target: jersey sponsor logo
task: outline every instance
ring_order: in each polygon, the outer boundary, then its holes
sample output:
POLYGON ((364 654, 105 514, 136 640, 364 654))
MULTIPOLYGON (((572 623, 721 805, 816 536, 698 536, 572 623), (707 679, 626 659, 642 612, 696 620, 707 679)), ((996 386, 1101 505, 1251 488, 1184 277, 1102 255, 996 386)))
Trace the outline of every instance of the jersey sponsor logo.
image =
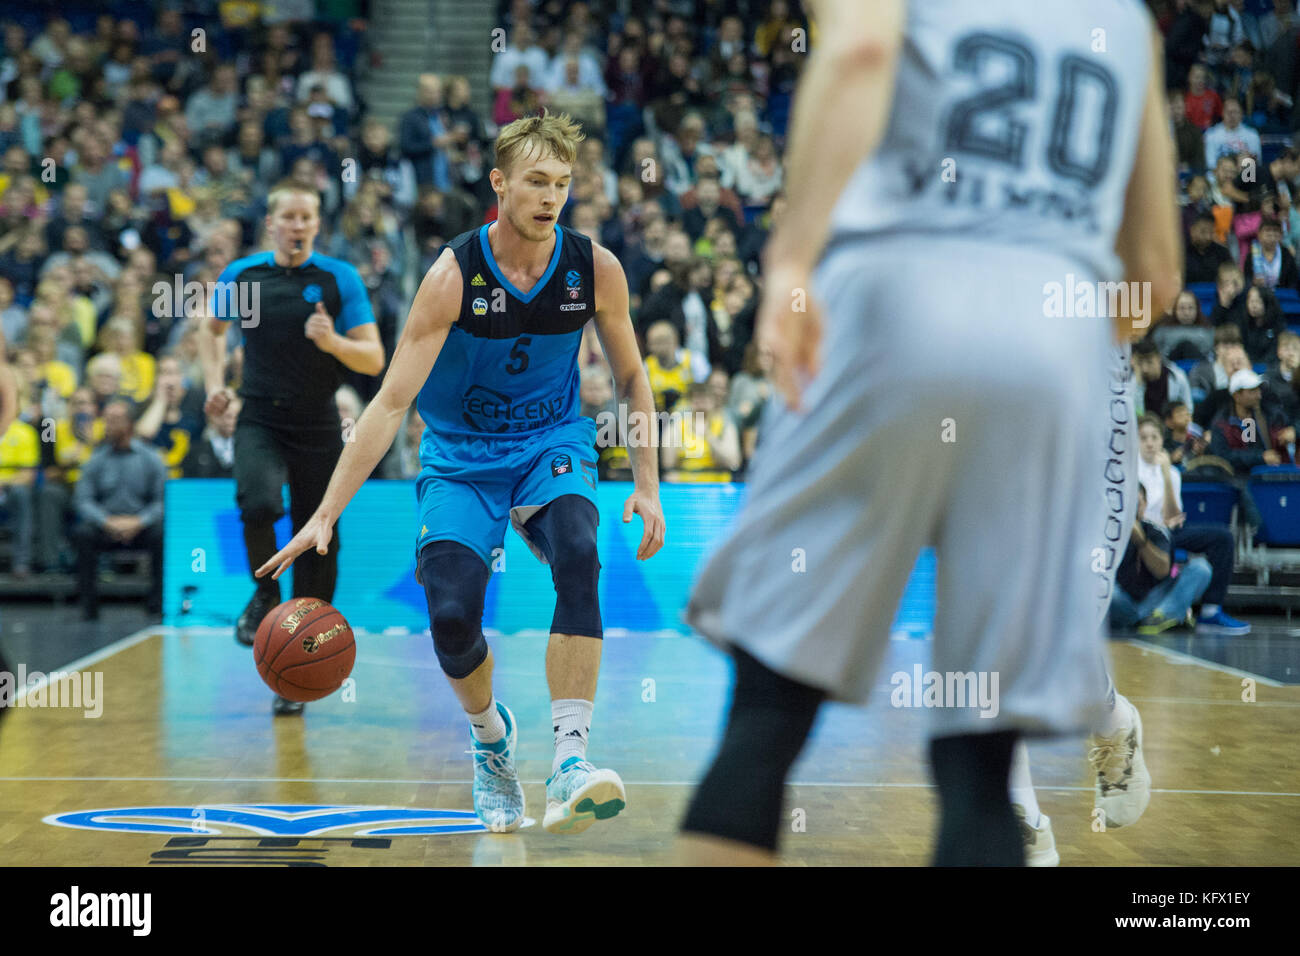
POLYGON ((112 808, 66 812, 43 817, 43 823, 68 828, 117 832, 194 835, 217 835, 249 832, 266 836, 310 836, 345 833, 356 836, 379 835, 428 835, 487 831, 473 812, 458 810, 342 805, 219 804, 194 807, 167 806, 112 808))
POLYGON ((582 288, 581 283, 581 276, 578 270, 570 270, 566 272, 565 281, 570 299, 576 300, 580 297, 582 288))
POLYGON ((474 384, 462 396, 462 418, 472 429, 492 433, 533 430, 559 421, 565 407, 565 400, 563 396, 519 402, 514 401, 509 395, 474 384))
POLYGON ((485 298, 480 297, 475 299, 472 304, 472 311, 475 316, 481 316, 485 315, 488 309, 488 304, 485 298))
POLYGON ((570 455, 561 454, 556 456, 552 459, 551 466, 552 476, 556 477, 563 474, 568 474, 572 472, 572 465, 570 455))
POLYGON ((313 304, 321 301, 323 293, 321 286, 314 283, 306 286, 303 290, 302 294, 305 301, 313 304))
POLYGON ((473 286, 485 286, 486 282, 480 273, 476 273, 470 284, 473 286))
POLYGON ((565 312, 570 311, 576 311, 584 309, 587 307, 587 303, 583 302, 579 303, 564 303, 559 306, 559 311, 565 312))

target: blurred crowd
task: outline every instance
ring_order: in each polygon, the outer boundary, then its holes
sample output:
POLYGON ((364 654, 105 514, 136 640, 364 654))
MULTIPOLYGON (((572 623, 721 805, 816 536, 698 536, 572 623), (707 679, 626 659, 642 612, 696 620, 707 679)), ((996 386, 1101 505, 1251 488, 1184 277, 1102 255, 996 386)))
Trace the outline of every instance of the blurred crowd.
POLYGON ((1197 471, 1200 477, 1247 475, 1253 467, 1295 463, 1295 429, 1300 421, 1300 339, 1288 329, 1288 321, 1300 322, 1300 273, 1295 260, 1300 231, 1300 151, 1292 147, 1294 131, 1300 127, 1300 22, 1292 0, 1148 0, 1165 38, 1167 88, 1177 151, 1186 258, 1185 290, 1134 354, 1139 408, 1164 427, 1162 442, 1176 467, 1197 471))
MULTIPOLYGON (((799 64, 813 39, 800 5, 784 0, 658 0, 640 4, 516 0, 497 9, 505 42, 494 44, 487 91, 476 91, 465 76, 421 75, 405 112, 391 125, 371 112, 359 80, 383 62, 368 40, 367 4, 358 0, 192 0, 182 3, 112 0, 94 5, 0 6, 0 328, 19 383, 19 416, 0 443, 0 519, 13 537, 11 570, 18 576, 77 565, 77 526, 104 519, 104 503, 78 484, 101 445, 154 454, 165 477, 229 477, 237 404, 218 418, 205 418, 193 282, 214 282, 229 262, 263 248, 267 189, 282 177, 310 185, 322 196, 322 225, 315 249, 355 264, 367 285, 386 354, 391 357, 414 286, 447 240, 496 216, 488 175, 498 126, 545 108, 580 119, 586 132, 562 222, 611 248, 629 276, 633 318, 661 419, 665 481, 740 480, 755 446, 770 360, 752 342, 761 247, 783 207, 781 149, 799 64), (126 415, 126 433, 105 432, 110 402, 126 415)), ((582 413, 618 417, 609 370, 590 327, 580 354, 582 413)), ((374 477, 410 480, 418 471, 419 418, 413 414, 374 477)), ((353 374, 337 397, 342 424, 358 419, 382 378, 353 374)), ((151 500, 154 473, 142 466, 133 506, 144 519, 115 537, 123 544, 162 519, 151 500)), ((598 450, 604 478, 631 477, 622 428, 598 450)), ((238 330, 232 322, 229 384, 238 385, 241 367, 238 330)))

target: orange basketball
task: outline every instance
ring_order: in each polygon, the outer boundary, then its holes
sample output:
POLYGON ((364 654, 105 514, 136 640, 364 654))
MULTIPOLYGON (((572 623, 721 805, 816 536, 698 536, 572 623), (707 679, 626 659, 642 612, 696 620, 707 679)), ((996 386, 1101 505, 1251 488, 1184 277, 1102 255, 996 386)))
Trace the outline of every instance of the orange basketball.
POLYGON ((340 687, 353 668, 356 650, 353 632, 341 613, 325 600, 302 596, 280 604, 267 614, 259 625, 254 644, 254 656, 260 676, 278 695, 297 702, 316 701, 332 693, 340 687))

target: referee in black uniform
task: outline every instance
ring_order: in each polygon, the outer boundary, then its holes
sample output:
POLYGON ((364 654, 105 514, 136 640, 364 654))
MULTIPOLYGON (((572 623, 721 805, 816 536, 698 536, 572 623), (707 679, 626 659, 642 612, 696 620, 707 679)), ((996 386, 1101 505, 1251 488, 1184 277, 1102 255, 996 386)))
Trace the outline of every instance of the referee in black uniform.
MULTIPOLYGON (((318 508, 344 444, 334 394, 349 370, 379 376, 386 360, 364 284, 353 265, 312 252, 319 225, 320 196, 314 191, 288 182, 277 185, 268 195, 267 236, 274 249, 234 261, 224 270, 209 301, 208 335, 200 335, 208 414, 221 414, 233 393, 224 384, 227 322, 239 321, 244 341, 243 373, 239 391, 243 404, 234 435, 234 476, 254 594, 237 621, 236 638, 250 646, 263 616, 282 601, 278 581, 251 575, 277 552, 273 525, 283 515, 282 485, 289 482, 292 524, 295 534, 318 508)), ((336 529, 326 554, 304 553, 294 570, 293 596, 334 600, 339 536, 336 529)), ((275 714, 301 714, 304 705, 276 697, 275 714)))

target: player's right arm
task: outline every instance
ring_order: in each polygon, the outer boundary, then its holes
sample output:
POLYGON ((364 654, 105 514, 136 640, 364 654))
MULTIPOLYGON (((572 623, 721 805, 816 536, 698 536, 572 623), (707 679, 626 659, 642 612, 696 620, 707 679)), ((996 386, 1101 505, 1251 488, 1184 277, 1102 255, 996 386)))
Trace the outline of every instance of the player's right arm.
POLYGON ((289 543, 255 572, 259 578, 271 571, 276 579, 291 565, 295 557, 314 545, 322 555, 327 551, 334 524, 351 499, 391 447, 406 412, 429 377, 449 332, 460 312, 463 280, 453 252, 447 248, 427 273, 418 290, 380 390, 363 412, 342 452, 319 508, 289 543))
POLYGON ((1164 52, 1160 35, 1153 23, 1151 29, 1152 56, 1135 164, 1128 183, 1123 220, 1117 237, 1116 250, 1124 265, 1126 282, 1150 283, 1145 313, 1114 317, 1119 341, 1131 341, 1145 336, 1153 320, 1171 310, 1182 287, 1183 269, 1183 245, 1176 196, 1176 169, 1163 76, 1164 52))

